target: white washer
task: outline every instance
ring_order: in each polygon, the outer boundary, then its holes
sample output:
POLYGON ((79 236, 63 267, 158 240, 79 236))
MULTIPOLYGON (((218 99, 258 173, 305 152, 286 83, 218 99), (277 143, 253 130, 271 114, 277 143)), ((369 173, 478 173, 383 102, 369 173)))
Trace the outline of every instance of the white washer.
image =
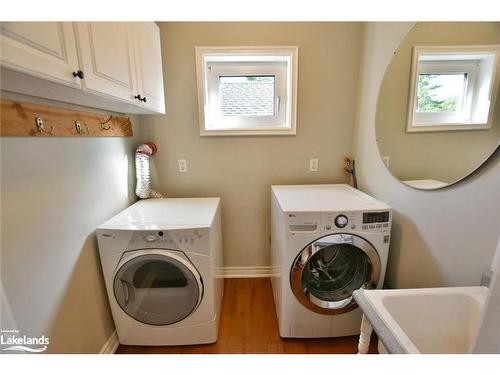
POLYGON ((316 185, 272 186, 272 214, 271 247, 272 284, 281 337, 333 337, 359 334, 362 315, 352 296, 353 291, 360 288, 381 288, 383 284, 389 245, 392 213, 389 206, 347 185, 316 185))
POLYGON ((127 345, 180 345, 210 343, 217 341, 217 337, 223 288, 223 279, 219 277, 222 265, 220 198, 181 198, 177 199, 149 199, 139 201, 100 226, 97 230, 100 255, 110 305, 120 343, 127 345))

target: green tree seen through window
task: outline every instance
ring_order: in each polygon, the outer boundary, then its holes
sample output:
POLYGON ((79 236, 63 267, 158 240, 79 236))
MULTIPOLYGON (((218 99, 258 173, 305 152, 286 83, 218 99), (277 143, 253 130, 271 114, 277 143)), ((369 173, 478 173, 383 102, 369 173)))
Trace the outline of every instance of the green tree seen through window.
POLYGON ((418 79, 418 87, 417 96, 418 104, 417 108, 418 112, 453 112, 457 111, 458 103, 459 100, 458 95, 453 95, 441 100, 438 97, 438 89, 442 88, 443 84, 438 83, 438 79, 441 75, 429 74, 419 74, 418 79))

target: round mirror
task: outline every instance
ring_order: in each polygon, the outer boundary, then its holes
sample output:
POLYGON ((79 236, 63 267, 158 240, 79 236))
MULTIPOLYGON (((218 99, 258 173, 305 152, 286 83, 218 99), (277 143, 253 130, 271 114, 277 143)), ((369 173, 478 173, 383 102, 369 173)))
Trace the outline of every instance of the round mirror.
POLYGON ((392 175, 411 187, 428 190, 436 189, 451 185, 463 179, 483 164, 498 148, 500 141, 500 101, 498 88, 500 79, 500 22, 422 22, 415 25, 399 46, 386 72, 379 94, 376 118, 376 132, 379 151, 384 163, 392 175))

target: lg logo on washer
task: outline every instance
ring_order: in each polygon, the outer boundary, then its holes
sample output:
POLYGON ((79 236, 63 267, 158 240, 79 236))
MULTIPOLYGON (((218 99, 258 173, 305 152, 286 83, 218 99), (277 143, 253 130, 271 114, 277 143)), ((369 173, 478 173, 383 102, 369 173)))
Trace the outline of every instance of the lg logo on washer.
POLYGON ((24 335, 19 337, 19 330, 11 329, 13 330, 0 330, 0 340, 1 350, 7 352, 17 352, 40 353, 46 351, 48 347, 49 343, 49 338, 43 335, 39 337, 31 337, 24 335))

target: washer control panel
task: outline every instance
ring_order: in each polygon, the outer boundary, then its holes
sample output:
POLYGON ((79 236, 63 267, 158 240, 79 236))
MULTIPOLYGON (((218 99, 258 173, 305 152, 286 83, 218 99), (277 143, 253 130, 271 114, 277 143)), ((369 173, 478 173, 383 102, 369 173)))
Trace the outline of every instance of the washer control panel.
POLYGON ((318 233, 330 231, 337 231, 341 230, 348 231, 352 230, 374 232, 378 233, 389 232, 391 225, 391 211, 366 212, 362 211, 347 211, 345 212, 336 212, 306 213, 302 212, 296 213, 287 213, 287 218, 288 230, 291 235, 299 234, 318 233))
POLYGON ((330 212, 321 214, 321 231, 328 231, 338 229, 354 230, 374 232, 390 232, 391 223, 391 215, 390 211, 376 212, 367 212, 358 211, 354 212, 330 212))

